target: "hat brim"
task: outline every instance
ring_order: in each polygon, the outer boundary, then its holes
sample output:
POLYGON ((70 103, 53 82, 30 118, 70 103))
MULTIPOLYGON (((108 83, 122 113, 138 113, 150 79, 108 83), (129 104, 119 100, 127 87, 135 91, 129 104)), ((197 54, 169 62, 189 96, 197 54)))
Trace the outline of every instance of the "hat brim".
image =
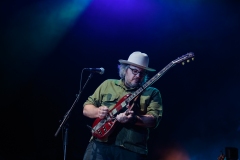
POLYGON ((122 64, 127 64, 131 65, 144 69, 148 71, 152 71, 150 72, 157 71, 155 69, 143 66, 130 62, 129 61, 120 59, 119 62, 122 64))

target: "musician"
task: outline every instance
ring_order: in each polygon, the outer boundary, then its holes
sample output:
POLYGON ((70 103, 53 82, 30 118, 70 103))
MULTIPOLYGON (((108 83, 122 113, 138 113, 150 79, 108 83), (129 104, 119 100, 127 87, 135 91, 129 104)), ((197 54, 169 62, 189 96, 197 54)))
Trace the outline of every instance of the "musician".
MULTIPOLYGON (((146 87, 132 103, 134 105, 132 109, 123 112, 119 112, 116 117, 116 126, 110 135, 103 139, 92 136, 85 152, 84 160, 128 160, 126 159, 135 160, 146 160, 148 151, 147 145, 147 141, 149 137, 149 129, 157 127, 162 117, 162 99, 159 90, 153 87, 146 87)), ((118 65, 120 80, 114 79, 109 79, 103 82, 87 100, 84 104, 83 113, 86 116, 90 118, 98 118, 103 119, 107 116, 109 112, 116 104, 120 100, 126 95, 133 93, 147 81, 147 73, 155 71, 156 70, 148 67, 149 62, 149 58, 147 54, 137 51, 130 54, 128 60, 119 60, 120 65, 118 65)))

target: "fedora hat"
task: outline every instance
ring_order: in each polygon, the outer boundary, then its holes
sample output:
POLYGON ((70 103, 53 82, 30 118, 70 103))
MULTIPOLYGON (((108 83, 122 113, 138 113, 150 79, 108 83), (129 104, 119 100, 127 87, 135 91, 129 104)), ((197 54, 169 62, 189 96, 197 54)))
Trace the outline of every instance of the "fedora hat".
POLYGON ((157 70, 148 67, 149 62, 149 58, 148 55, 139 51, 135 51, 137 52, 134 52, 131 54, 130 55, 128 59, 129 60, 124 60, 120 59, 119 62, 122 64, 127 64, 131 65, 144 69, 148 71, 155 71, 157 70))

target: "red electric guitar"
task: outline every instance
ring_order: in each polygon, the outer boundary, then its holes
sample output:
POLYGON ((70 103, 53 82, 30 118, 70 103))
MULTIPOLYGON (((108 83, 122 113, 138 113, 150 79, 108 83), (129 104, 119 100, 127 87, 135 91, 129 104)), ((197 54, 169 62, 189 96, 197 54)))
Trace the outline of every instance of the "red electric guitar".
POLYGON ((92 135, 97 138, 102 140, 109 136, 111 134, 115 127, 117 123, 116 116, 117 115, 127 110, 131 110, 134 105, 134 102, 137 98, 140 93, 145 89, 151 85, 155 82, 165 73, 172 67, 176 64, 181 63, 181 61, 184 65, 184 61, 185 61, 189 62, 190 60, 189 59, 194 57, 194 53, 188 53, 184 55, 171 62, 164 68, 153 77, 149 80, 141 87, 133 93, 132 94, 128 94, 121 98, 114 107, 114 108, 109 111, 107 115, 104 119, 97 118, 94 122, 92 126, 92 135))

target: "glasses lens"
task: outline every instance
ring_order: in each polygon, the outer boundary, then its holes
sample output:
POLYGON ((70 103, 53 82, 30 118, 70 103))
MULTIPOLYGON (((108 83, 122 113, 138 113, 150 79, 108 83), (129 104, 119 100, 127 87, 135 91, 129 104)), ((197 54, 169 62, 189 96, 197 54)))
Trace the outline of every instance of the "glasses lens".
POLYGON ((133 74, 136 75, 139 73, 141 76, 146 74, 145 73, 144 71, 139 71, 136 69, 134 69, 130 67, 128 68, 131 69, 133 74))

